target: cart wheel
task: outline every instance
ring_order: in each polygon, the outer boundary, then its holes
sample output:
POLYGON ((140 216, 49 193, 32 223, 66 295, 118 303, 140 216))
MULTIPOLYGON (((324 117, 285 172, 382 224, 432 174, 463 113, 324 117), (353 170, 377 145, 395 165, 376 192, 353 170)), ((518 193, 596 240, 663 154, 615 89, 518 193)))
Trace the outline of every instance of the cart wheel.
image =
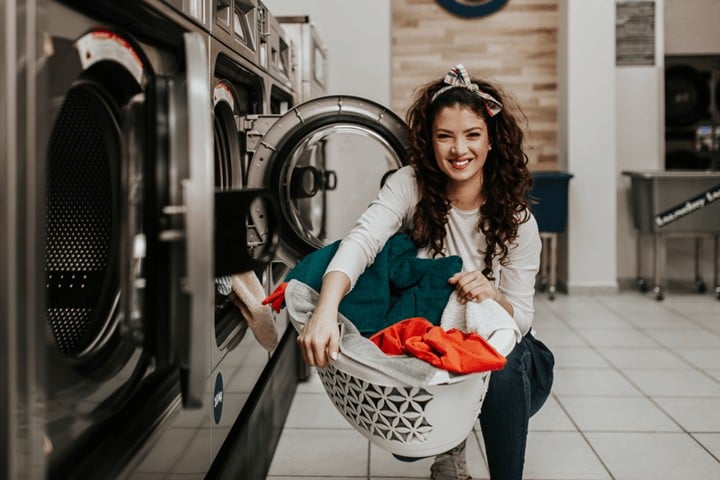
POLYGON ((548 289, 549 296, 549 300, 551 300, 551 301, 555 299, 555 295, 556 287, 554 286, 550 286, 548 289))
POLYGON ((541 278, 538 285, 537 289, 539 292, 543 292, 547 289, 548 285, 548 280, 545 278, 541 278))
POLYGON ((707 291, 707 287, 705 283, 702 279, 698 279, 695 283, 696 283, 696 288, 698 293, 706 293, 707 291))
POLYGON ((664 299, 664 295, 661 287, 656 286, 656 287, 653 288, 653 291, 655 295, 655 299, 658 301, 662 301, 664 299))
POLYGON ((715 287, 716 298, 719 300, 720 300, 720 285, 719 285, 715 287))
POLYGON ((636 285, 641 292, 644 293, 648 291, 648 286, 646 281, 642 278, 637 278, 636 283, 636 285))

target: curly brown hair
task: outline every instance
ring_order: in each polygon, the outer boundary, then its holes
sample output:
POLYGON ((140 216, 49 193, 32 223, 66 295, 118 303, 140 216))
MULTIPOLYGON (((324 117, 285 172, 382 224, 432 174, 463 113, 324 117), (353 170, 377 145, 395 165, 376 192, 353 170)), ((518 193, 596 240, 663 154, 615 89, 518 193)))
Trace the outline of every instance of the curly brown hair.
POLYGON ((480 90, 491 95, 504 105, 502 111, 492 118, 487 112, 484 100, 468 88, 450 88, 431 101, 434 93, 446 85, 441 81, 434 81, 420 88, 406 116, 410 132, 409 162, 414 171, 422 195, 413 216, 413 226, 410 236, 418 248, 429 247, 434 256, 442 255, 448 214, 451 204, 446 195, 447 178, 438 167, 433 150, 432 135, 433 122, 440 111, 447 107, 466 107, 484 118, 488 128, 489 141, 493 148, 489 153, 483 168, 482 196, 484 201, 480 208, 480 219, 477 228, 485 235, 487 242, 484 252, 484 265, 483 274, 492 279, 492 258, 498 254, 502 265, 506 265, 509 247, 516 238, 519 225, 529 219, 529 191, 532 185, 532 177, 527 165, 528 159, 523 148, 524 133, 517 119, 527 122, 526 117, 510 96, 487 81, 472 79, 480 90))

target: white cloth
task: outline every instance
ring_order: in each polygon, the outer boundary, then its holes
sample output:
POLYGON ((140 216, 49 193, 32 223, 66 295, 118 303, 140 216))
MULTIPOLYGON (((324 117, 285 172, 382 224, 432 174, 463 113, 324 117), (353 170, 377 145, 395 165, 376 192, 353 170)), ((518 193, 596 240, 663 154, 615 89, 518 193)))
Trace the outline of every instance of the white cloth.
MULTIPOLYGON (((377 254, 391 236, 399 231, 410 227, 413 214, 421 196, 412 168, 407 166, 398 170, 388 179, 376 198, 363 213, 354 227, 342 241, 326 272, 337 271, 345 273, 350 279, 352 289, 357 279, 374 260, 377 254)), ((497 257, 493 262, 493 271, 497 287, 513 307, 513 319, 523 335, 529 332, 532 326, 534 311, 533 301, 535 278, 539 270, 541 243, 537 223, 531 214, 527 222, 520 223, 516 240, 509 248, 507 265, 500 265, 497 257)), ((444 255, 459 255, 463 261, 463 271, 475 271, 484 269, 483 251, 486 245, 485 236, 477 230, 479 210, 465 211, 452 207, 448 215, 444 255)), ((430 252, 426 248, 418 253, 419 257, 430 258, 430 252)))
POLYGON ((472 302, 461 303, 458 299, 457 293, 453 291, 441 317, 441 326, 445 331, 454 328, 467 333, 475 333, 487 340, 497 331, 506 329, 514 331, 516 343, 520 342, 522 335, 514 320, 502 306, 493 299, 487 299, 480 302, 472 302))

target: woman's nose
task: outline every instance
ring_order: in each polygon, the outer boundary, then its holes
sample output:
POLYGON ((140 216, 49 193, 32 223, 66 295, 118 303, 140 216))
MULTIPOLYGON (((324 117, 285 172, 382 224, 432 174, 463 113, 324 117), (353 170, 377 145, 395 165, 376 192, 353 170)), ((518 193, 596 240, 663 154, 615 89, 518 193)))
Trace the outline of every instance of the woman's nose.
POLYGON ((467 149, 467 146, 465 142, 461 140, 457 140, 451 149, 451 153, 455 155, 460 155, 465 153, 467 149))

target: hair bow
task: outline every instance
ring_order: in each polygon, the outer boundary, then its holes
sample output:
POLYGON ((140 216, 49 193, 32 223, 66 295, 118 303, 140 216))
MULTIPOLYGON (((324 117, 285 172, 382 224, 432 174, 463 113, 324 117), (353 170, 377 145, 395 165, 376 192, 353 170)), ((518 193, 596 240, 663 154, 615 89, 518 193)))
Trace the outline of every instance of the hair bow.
POLYGON ((461 87, 472 91, 484 100, 486 110, 489 116, 492 117, 499 113, 503 108, 503 105, 492 96, 482 91, 477 84, 471 82, 469 75, 463 64, 458 64, 450 69, 442 81, 447 85, 438 90, 431 98, 431 103, 435 101, 439 95, 452 88, 461 87))

